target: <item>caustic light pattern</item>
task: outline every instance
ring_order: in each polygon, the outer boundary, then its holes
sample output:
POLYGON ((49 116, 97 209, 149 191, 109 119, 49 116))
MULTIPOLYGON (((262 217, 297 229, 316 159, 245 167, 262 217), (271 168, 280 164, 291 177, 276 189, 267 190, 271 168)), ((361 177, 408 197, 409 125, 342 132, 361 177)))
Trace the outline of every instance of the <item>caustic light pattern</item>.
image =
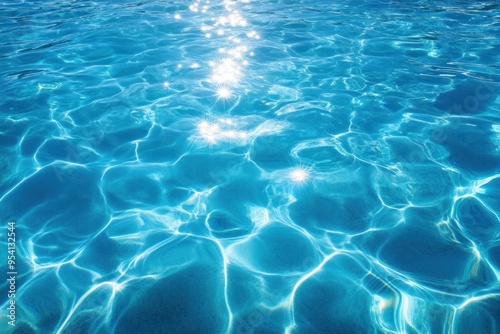
POLYGON ((0 2, 0 225, 0 255, 3 275, 7 275, 8 222, 16 222, 16 297, 8 297, 11 281, 0 279, 0 333, 262 333, 298 334, 307 333, 500 333, 500 100, 500 57, 500 7, 496 1, 349 1, 214 1, 28 1, 0 2), (8 323, 8 306, 15 299, 15 328, 8 323))

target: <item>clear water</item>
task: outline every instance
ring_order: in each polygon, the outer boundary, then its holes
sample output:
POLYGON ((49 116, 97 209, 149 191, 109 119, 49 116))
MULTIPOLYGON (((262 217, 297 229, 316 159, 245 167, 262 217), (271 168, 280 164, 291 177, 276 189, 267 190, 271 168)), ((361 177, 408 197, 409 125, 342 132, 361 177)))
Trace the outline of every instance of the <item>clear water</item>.
POLYGON ((8 282, 0 284, 1 332, 32 333, 500 333, 500 98, 500 5, 495 1, 198 1, 25 1, 0 1, 0 204, 2 269, 7 267, 7 222, 16 221, 16 328, 7 324, 8 282))

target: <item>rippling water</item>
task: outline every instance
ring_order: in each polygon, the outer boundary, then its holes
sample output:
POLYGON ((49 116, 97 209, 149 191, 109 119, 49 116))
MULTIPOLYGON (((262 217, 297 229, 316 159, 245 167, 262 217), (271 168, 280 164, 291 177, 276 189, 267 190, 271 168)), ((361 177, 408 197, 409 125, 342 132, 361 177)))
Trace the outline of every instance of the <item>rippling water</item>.
MULTIPOLYGON (((500 98, 500 7, 496 1, 250 1, 25 1, 0 1, 0 207, 2 268, 6 268, 8 221, 16 221, 16 328, 1 317, 0 332, 26 333, 500 333, 500 98)), ((2 280, 0 299, 3 314, 8 314, 7 282, 2 280)))

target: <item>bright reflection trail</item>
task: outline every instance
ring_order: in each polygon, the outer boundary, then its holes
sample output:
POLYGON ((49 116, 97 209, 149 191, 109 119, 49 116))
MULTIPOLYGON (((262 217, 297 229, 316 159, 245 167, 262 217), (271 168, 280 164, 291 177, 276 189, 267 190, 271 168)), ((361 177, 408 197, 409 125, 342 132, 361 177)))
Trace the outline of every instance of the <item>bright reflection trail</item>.
MULTIPOLYGON (((0 222, 16 221, 16 327, 1 324, 7 333, 350 333, 496 333, 500 327, 500 130, 498 6, 492 2, 388 1, 380 8, 363 1, 357 4, 329 1, 229 1, 199 0, 184 4, 155 1, 74 2, 41 7, 36 0, 2 2, 0 83, 0 222)), ((0 305, 5 312, 13 299, 3 293, 0 305)), ((9 291, 11 284, 4 279, 0 291, 9 291)), ((7 249, 5 234, 0 243, 7 249)))

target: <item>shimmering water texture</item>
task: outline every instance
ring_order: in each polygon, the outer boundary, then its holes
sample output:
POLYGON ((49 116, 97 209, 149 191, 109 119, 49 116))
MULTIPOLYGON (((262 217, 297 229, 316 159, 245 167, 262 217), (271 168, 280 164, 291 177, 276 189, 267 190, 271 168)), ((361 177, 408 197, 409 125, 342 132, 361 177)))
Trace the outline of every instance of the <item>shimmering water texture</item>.
MULTIPOLYGON (((500 333, 500 98, 500 9, 497 1, 194 1, 25 1, 0 1, 0 143, 1 151, 0 220, 2 227, 0 256, 6 265, 7 221, 17 222, 17 328, 11 328, 1 316, 1 333, 343 333, 500 333)), ((6 315, 8 284, 2 278, 0 288, 1 313, 6 315)))

